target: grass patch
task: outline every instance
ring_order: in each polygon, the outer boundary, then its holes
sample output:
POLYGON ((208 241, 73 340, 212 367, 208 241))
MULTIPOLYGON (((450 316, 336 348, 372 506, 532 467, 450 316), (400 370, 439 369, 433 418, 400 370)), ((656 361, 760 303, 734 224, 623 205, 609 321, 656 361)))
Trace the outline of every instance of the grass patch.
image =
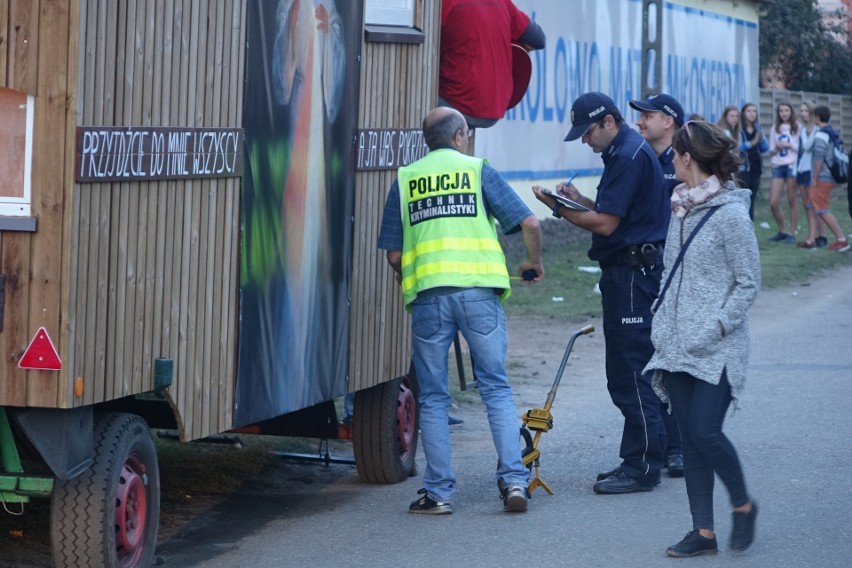
MULTIPOLYGON (((543 256, 545 279, 538 284, 527 286, 516 280, 512 281, 512 295, 505 305, 507 316, 522 316, 548 317, 572 320, 601 316, 600 296, 593 291, 600 274, 582 272, 578 267, 596 267, 597 263, 589 260, 586 254, 591 242, 588 233, 584 238, 560 239, 552 224, 570 225, 565 220, 543 220, 544 244, 543 256)), ((756 206, 755 227, 760 253, 763 288, 773 288, 803 283, 839 267, 852 265, 852 253, 838 253, 825 249, 800 249, 794 245, 769 242, 768 238, 777 232, 768 203, 767 192, 764 188, 756 206), (762 223, 768 223, 769 228, 761 228, 762 223)), ((852 233, 852 229, 845 190, 835 190, 831 205, 832 211, 847 234, 852 233)), ((510 274, 514 274, 523 252, 516 248, 506 251, 510 274)), ((803 241, 807 232, 804 208, 800 206, 800 228, 797 237, 803 241)), ((833 242, 833 236, 829 232, 829 243, 833 242)), ((789 210, 785 212, 789 222, 789 210)))
POLYGON ((601 315, 600 296, 595 290, 600 274, 580 271, 580 267, 597 268, 597 263, 590 261, 586 255, 588 244, 574 243, 565 246, 562 250, 551 249, 543 253, 545 277, 540 283, 533 285, 525 285, 516 280, 512 280, 512 295, 505 305, 507 316, 532 316, 565 319, 587 318, 601 315))
POLYGON ((228 439, 239 440, 239 444, 210 443, 199 441, 184 443, 169 439, 163 439, 154 435, 160 467, 162 497, 164 501, 180 501, 202 493, 206 495, 228 495, 238 490, 244 481, 262 471, 274 459, 280 459, 273 452, 279 451, 309 453, 316 449, 315 440, 308 439, 245 435, 228 435, 228 439))

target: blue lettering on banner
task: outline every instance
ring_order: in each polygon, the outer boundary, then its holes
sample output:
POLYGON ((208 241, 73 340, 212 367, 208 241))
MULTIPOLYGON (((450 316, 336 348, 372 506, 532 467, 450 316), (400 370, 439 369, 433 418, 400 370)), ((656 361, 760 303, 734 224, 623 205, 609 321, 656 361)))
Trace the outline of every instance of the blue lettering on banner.
MULTIPOLYGON (((714 122, 727 104, 740 106, 757 95, 758 42, 757 23, 672 2, 660 2, 656 9, 663 11, 663 26, 655 31, 661 42, 660 58, 656 61, 657 52, 647 54, 641 49, 643 0, 582 0, 576 7, 588 17, 567 22, 561 29, 549 31, 545 49, 531 52, 532 74, 528 90, 521 102, 508 112, 495 128, 482 131, 476 151, 488 157, 507 179, 561 179, 579 172, 582 177, 600 175, 601 160, 579 144, 565 145, 559 143, 571 125, 571 105, 583 92, 600 91, 610 96, 630 126, 638 115, 629 108, 628 101, 640 98, 644 89, 669 93, 679 100, 687 114, 695 112, 714 122), (642 78, 643 63, 648 63, 648 78, 642 78)), ((535 7, 537 20, 555 21, 564 10, 565 0, 517 0, 520 9, 535 7)))
POLYGON ((640 49, 619 48, 613 46, 610 50, 610 89, 614 101, 622 111, 626 110, 629 100, 641 98, 641 61, 642 53, 640 49))
POLYGON ((527 121, 532 123, 541 122, 564 122, 570 119, 568 112, 574 99, 584 92, 601 90, 603 74, 599 47, 597 43, 566 41, 562 36, 556 39, 556 50, 552 58, 553 67, 548 66, 549 49, 532 52, 533 77, 527 92, 521 103, 506 113, 505 118, 509 120, 527 121))
MULTIPOLYGON (((558 36, 550 48, 532 53, 534 72, 530 86, 521 103, 506 113, 505 119, 510 121, 570 123, 570 105, 581 93, 603 90, 603 69, 608 70, 608 87, 606 91, 622 111, 626 110, 629 100, 640 98, 642 51, 638 49, 610 46, 607 64, 602 64, 598 42, 574 42, 558 36)), ((663 90, 678 99, 688 112, 701 112, 708 120, 715 121, 726 105, 734 103, 740 105, 746 102, 749 81, 745 74, 745 66, 740 63, 677 55, 666 55, 663 90)))
POLYGON ((746 102, 749 80, 745 75, 745 67, 741 64, 688 56, 668 55, 666 67, 666 78, 664 91, 677 98, 685 109, 701 109, 708 121, 715 121, 720 117, 725 106, 732 104, 742 105, 746 102))

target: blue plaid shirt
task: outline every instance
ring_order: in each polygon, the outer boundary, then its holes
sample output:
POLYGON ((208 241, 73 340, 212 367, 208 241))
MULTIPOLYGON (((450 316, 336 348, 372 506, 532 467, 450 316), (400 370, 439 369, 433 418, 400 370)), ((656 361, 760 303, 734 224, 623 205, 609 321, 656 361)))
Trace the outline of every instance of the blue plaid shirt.
MULTIPOLYGON (((486 213, 494 217, 500 224, 503 234, 507 235, 515 233, 521 229, 520 223, 533 213, 495 169, 484 162, 481 173, 482 189, 486 213)), ((383 214, 382 224, 377 242, 377 249, 401 251, 403 246, 403 232, 398 185, 396 179, 389 190, 383 214)))

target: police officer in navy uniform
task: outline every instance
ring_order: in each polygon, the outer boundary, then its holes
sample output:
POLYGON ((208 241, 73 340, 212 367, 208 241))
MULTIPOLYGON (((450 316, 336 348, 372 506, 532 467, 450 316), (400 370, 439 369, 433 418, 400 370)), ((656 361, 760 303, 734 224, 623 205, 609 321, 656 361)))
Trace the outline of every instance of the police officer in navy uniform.
MULTIPOLYGON (((644 100, 629 100, 630 107, 640 112, 640 116, 636 123, 642 136, 651 145, 658 157, 663 175, 663 181, 669 196, 680 182, 676 177, 673 161, 674 153, 672 146, 672 138, 677 130, 684 125, 684 112, 679 102, 670 95, 662 93, 657 95, 652 95, 644 100)), ((665 460, 664 464, 670 477, 683 477, 683 457, 679 429, 673 415, 669 412, 668 403, 661 403, 661 417, 664 424, 663 432, 665 436, 661 444, 664 450, 665 460)))
POLYGON ((641 134, 651 145, 658 157, 662 169, 664 181, 669 197, 680 182, 676 177, 673 162, 674 153, 671 143, 674 133, 684 125, 684 113, 681 105, 673 96, 664 93, 653 95, 644 100, 629 100, 630 107, 640 112, 640 117, 636 124, 641 134))
POLYGON ((650 340, 651 322, 651 305, 658 292, 662 270, 663 243, 667 233, 671 209, 659 162, 650 144, 626 124, 613 100, 603 93, 590 92, 577 97, 571 109, 572 127, 565 140, 572 141, 580 138, 597 153, 601 153, 604 166, 595 201, 581 195, 573 184, 558 184, 556 191, 588 207, 589 211, 570 209, 557 203, 553 197, 542 193, 543 187, 533 186, 535 197, 553 209, 553 215, 592 232, 592 245, 588 252, 589 258, 598 262, 602 270, 600 282, 606 352, 607 385, 613 402, 625 417, 620 451, 621 465, 600 475, 593 488, 596 493, 615 494, 649 491, 658 483, 662 464, 660 401, 651 388, 650 375, 641 372, 655 350, 650 340))

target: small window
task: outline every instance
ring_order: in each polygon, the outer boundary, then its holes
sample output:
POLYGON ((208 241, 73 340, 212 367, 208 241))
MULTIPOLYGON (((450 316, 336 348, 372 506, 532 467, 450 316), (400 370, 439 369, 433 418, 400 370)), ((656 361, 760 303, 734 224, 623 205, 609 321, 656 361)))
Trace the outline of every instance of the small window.
POLYGON ((31 170, 34 98, 25 93, 5 88, 0 88, 0 160, 0 216, 29 216, 31 212, 30 174, 31 170))
POLYGON ((402 26, 413 27, 414 23, 414 0, 365 0, 365 24, 402 26))

